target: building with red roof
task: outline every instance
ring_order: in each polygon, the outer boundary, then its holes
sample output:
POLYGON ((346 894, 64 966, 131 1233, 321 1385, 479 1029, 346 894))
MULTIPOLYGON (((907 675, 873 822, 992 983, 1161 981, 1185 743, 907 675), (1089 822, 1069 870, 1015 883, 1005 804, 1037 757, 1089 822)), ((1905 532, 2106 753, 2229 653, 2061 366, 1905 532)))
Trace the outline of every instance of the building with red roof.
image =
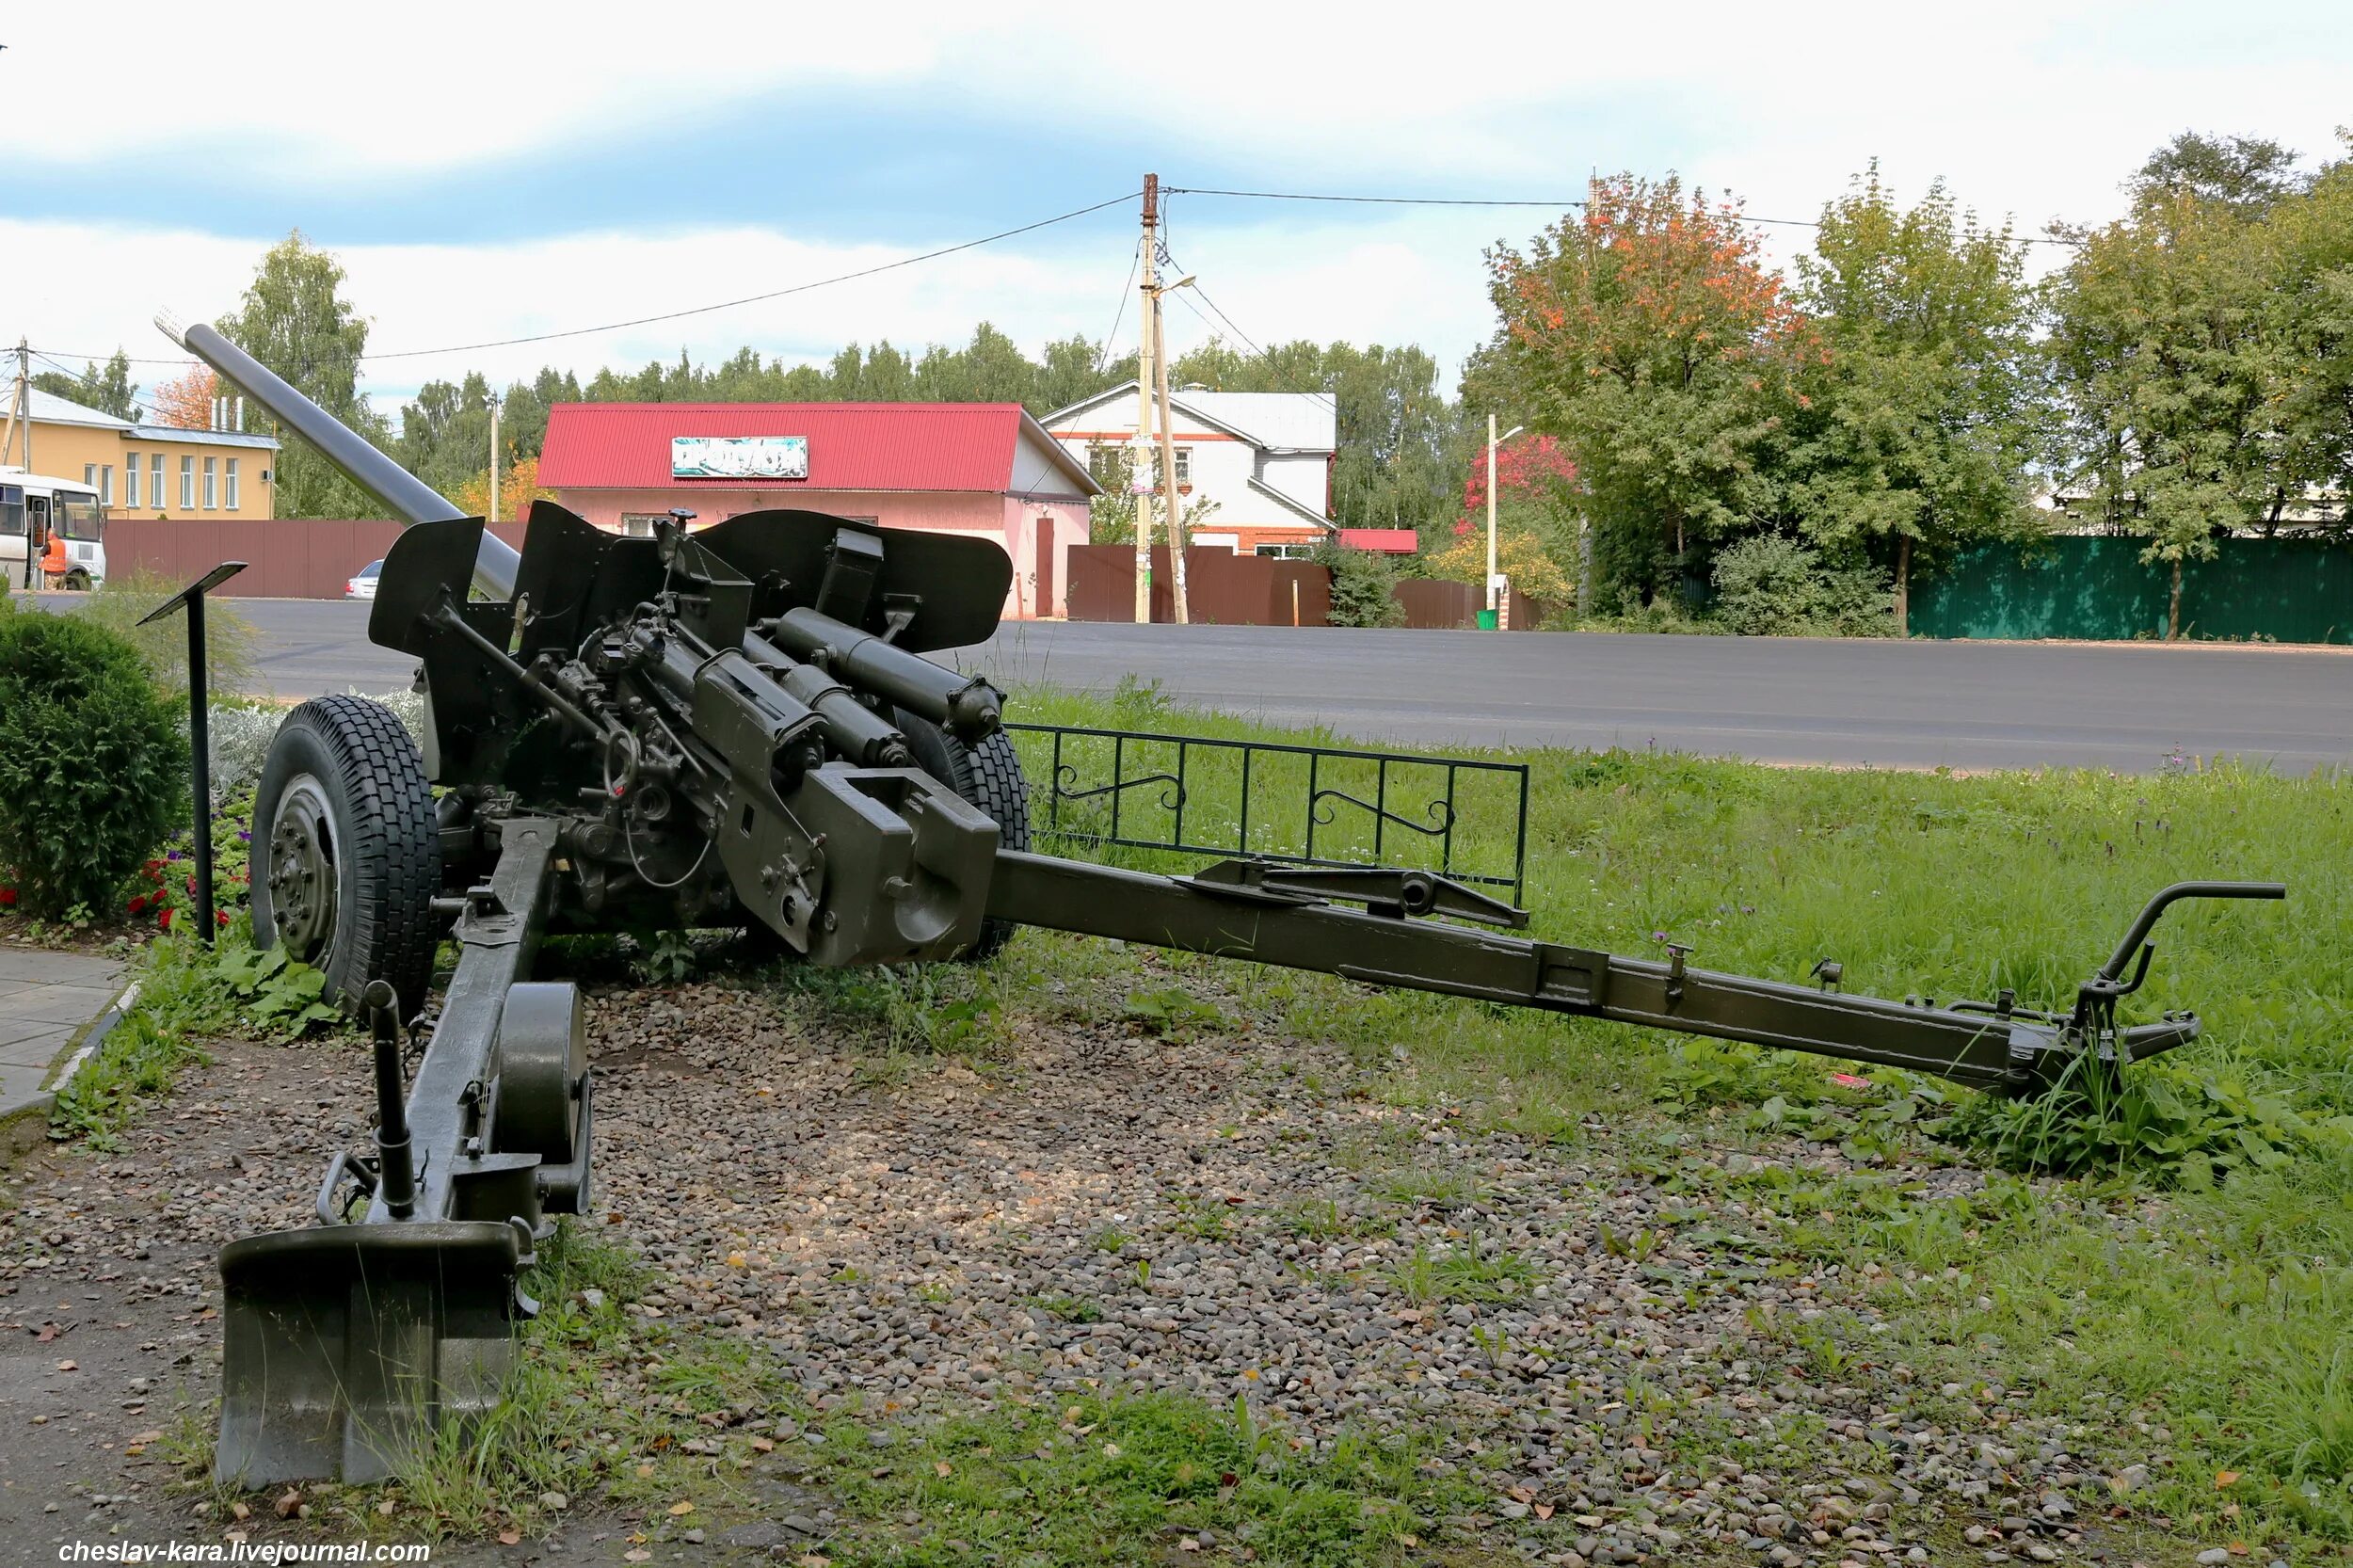
POLYGON ((785 404, 595 403, 552 406, 538 470, 539 483, 589 521, 623 533, 645 534, 674 507, 694 510, 699 526, 763 508, 803 508, 872 520, 885 527, 984 536, 997 541, 1016 564, 1005 617, 1058 616, 1066 613, 1067 550, 1088 540, 1089 501, 1100 488, 1082 462, 1064 451, 1018 404, 785 404))

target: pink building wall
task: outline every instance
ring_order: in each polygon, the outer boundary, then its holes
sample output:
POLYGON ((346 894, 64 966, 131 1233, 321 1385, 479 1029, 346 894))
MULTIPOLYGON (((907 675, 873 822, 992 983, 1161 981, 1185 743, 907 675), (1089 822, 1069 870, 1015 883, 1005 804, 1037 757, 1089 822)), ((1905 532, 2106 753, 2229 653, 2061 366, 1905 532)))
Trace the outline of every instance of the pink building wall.
POLYGON ((986 536, 1005 549, 1016 568, 1003 614, 1007 620, 1066 616, 1070 547, 1087 542, 1089 512, 1084 501, 1039 500, 991 492, 841 491, 797 488, 725 488, 698 486, 695 488, 558 490, 559 503, 600 526, 619 530, 623 515, 662 515, 673 506, 691 505, 700 527, 742 513, 773 508, 798 508, 875 520, 882 527, 986 536), (1038 520, 1052 518, 1051 603, 1039 604, 1038 520))

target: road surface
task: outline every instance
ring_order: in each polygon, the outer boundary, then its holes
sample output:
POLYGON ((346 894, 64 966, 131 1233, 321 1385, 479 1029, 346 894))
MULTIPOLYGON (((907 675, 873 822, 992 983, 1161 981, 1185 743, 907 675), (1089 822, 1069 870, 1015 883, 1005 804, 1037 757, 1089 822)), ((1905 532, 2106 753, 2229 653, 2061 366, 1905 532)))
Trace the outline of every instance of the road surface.
MULTIPOLYGON (((1354 740, 1409 745, 1651 746, 1772 761, 1976 769, 2060 764, 2154 771, 2172 754, 2235 755, 2293 773, 2353 761, 2353 653, 2235 646, 1899 642, 1610 634, 1545 634, 1023 623, 954 658, 1006 686, 1037 682, 1109 692, 1125 674, 1160 680, 1169 698, 1290 724, 1321 723, 1354 740)), ((366 605, 340 601, 239 600, 236 607, 262 632, 258 674, 282 697, 406 685, 412 661, 365 641, 366 605)))

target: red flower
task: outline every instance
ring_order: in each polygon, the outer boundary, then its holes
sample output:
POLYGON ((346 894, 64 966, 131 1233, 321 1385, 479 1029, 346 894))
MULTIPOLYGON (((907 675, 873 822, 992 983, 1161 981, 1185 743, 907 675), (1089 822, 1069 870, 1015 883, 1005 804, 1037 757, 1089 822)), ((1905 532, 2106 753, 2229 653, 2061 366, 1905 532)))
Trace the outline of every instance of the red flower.
POLYGON ((18 895, 15 887, 0 887, 0 907, 13 906, 17 902, 18 895))
POLYGON ((165 909, 158 915, 158 928, 168 932, 170 928, 174 912, 169 909, 165 909))
POLYGON ((231 918, 227 910, 216 911, 216 926, 225 927, 230 923, 231 918))
POLYGON ((146 909, 150 902, 149 898, 145 895, 139 895, 132 898, 128 904, 128 912, 135 914, 142 912, 146 909))

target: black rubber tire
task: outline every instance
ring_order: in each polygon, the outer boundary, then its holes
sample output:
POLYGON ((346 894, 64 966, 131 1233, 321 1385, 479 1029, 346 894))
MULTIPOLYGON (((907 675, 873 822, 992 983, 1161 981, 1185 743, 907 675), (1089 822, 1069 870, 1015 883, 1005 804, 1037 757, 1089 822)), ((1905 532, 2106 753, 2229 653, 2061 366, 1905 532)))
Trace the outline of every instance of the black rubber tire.
POLYGON ((280 936, 270 877, 278 856, 274 831, 287 792, 308 778, 324 798, 327 835, 336 879, 330 917, 292 954, 325 970, 328 994, 354 1006, 370 981, 381 978, 394 986, 402 1016, 412 1016, 424 1007, 441 926, 430 908, 441 876, 438 818, 422 758, 411 737, 388 707, 347 694, 311 700, 294 709, 271 741, 254 803, 250 888, 255 941, 274 946, 280 936))
MULTIPOLYGON (((990 733, 976 745, 969 745, 941 727, 901 709, 894 710, 893 721, 904 736, 919 766, 999 824, 1000 846, 1023 852, 1030 847, 1029 793, 1018 755, 1009 737, 1000 730, 990 733)), ((959 956, 960 961, 978 962, 993 956, 1013 936, 1016 923, 993 918, 984 920, 977 942, 959 956)))

